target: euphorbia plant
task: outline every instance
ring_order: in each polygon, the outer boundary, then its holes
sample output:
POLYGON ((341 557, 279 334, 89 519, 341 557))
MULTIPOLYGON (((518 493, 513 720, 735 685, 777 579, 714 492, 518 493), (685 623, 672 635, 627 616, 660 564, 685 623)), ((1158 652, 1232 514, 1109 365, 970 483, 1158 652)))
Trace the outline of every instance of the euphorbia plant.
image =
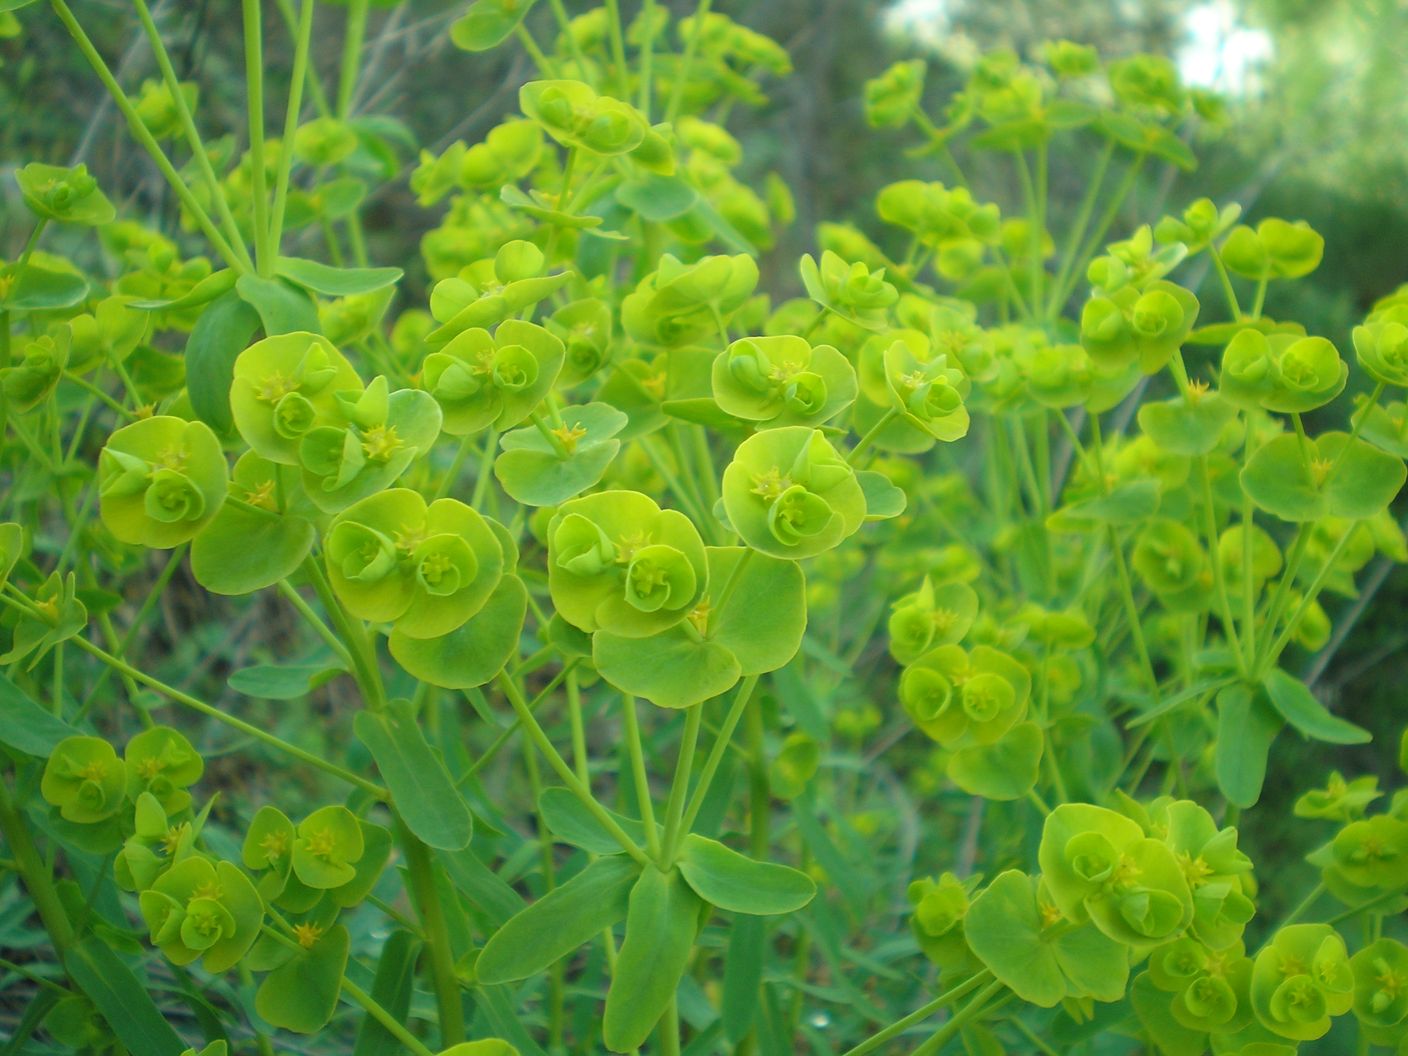
POLYGON ((290 1031, 332 1051, 480 1056, 569 1052, 735 1052, 1018 1051, 1282 1056, 1354 1022, 1361 1050, 1406 1044, 1408 950, 1390 933, 1408 898, 1408 798, 1371 815, 1378 779, 1332 777, 1294 810, 1337 829, 1309 859, 1323 880, 1271 927, 1237 826, 1256 817, 1270 748, 1285 729, 1330 745, 1370 739, 1318 700, 1289 659, 1328 640, 1324 592, 1347 594, 1374 551, 1408 557, 1389 509, 1404 481, 1403 405, 1384 398, 1408 383, 1408 294, 1387 297, 1352 335, 1371 387, 1344 430, 1322 429, 1354 374, 1332 341, 1262 314, 1267 287, 1312 273, 1324 243, 1307 225, 1268 217, 1254 228, 1207 199, 1107 241, 1142 168, 1194 166, 1185 125, 1218 113, 1157 55, 1102 62, 1092 49, 1058 41, 1028 63, 1005 51, 982 57, 938 123, 923 108, 924 64, 900 64, 866 85, 865 112, 877 128, 915 127, 925 143, 875 202, 883 234, 823 224, 790 289, 761 291, 759 261, 793 217, 787 188, 773 175, 757 190, 722 117, 790 69, 786 50, 704 5, 684 19, 647 0, 637 12, 474 0, 447 31, 466 53, 519 41, 539 68, 509 115, 478 142, 424 153, 408 180, 423 205, 449 204, 420 247, 432 284, 423 306, 401 291, 403 268, 370 265, 359 212, 369 173, 389 181, 387 123, 352 111, 369 2, 281 4, 294 42, 282 138, 266 137, 263 5, 242 0, 249 110, 239 153, 206 140, 200 90, 178 80, 145 0, 132 6, 163 76, 129 95, 64 0, 48 0, 216 258, 183 256, 188 241, 121 219, 88 170, 29 163, 15 177, 35 223, 21 256, 0 270, 0 407, 8 488, 0 541, 4 869, 42 924, 3 963, 37 987, 14 1037, 88 1052, 273 1051, 290 1031), (261 643, 273 661, 229 673, 231 696, 210 702, 156 674, 144 624, 187 558, 194 582, 215 596, 256 596, 304 626, 261 643), (227 797, 197 748, 212 729, 189 712, 285 756, 302 783, 227 797), (956 850, 854 807, 858 782, 909 731, 908 802, 937 835, 961 811, 966 845, 956 850), (349 705, 319 751, 250 716, 251 698, 292 711, 335 689, 349 705), (98 227, 111 281, 36 248, 50 223, 98 227), (1067 219, 1047 195, 1053 149, 1095 155, 1085 197, 1067 219), (970 148, 1011 162, 1018 204, 969 181, 957 155, 970 148), (348 36, 334 96, 309 58, 314 33, 337 22, 348 36), (1200 257, 1217 277, 1225 308, 1206 306, 1188 275, 1200 257), (333 262, 285 254, 303 227, 333 262), (118 589, 145 594, 128 616, 118 589))

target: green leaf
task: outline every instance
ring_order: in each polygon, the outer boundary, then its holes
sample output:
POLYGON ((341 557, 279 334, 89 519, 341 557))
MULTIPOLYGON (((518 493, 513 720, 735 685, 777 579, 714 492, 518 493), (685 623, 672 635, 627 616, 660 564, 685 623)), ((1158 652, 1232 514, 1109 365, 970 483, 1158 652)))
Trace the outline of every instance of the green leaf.
MULTIPOLYGON (((51 270, 30 262, 6 295, 0 299, 0 309, 11 311, 45 311, 67 308, 79 304, 88 293, 88 283, 82 277, 71 272, 51 270)), ((0 269, 0 277, 12 274, 12 267, 0 269)))
POLYGON ((1331 714, 1302 681, 1278 668, 1271 671, 1261 681, 1271 706, 1293 727, 1312 740, 1335 744, 1361 744, 1370 742, 1373 738, 1369 731, 1331 714))
POLYGON ((972 746, 956 750, 948 761, 948 775, 960 789, 969 794, 1000 801, 1021 799, 1034 788, 1038 775, 1044 740, 1041 730, 1035 723, 1024 722, 1015 726, 993 744, 972 746))
POLYGON ((593 662, 603 677, 622 692, 644 697, 661 708, 686 708, 728 691, 742 676, 739 662, 732 652, 717 643, 697 640, 677 626, 647 638, 630 638, 604 631, 593 634, 593 662))
POLYGON ((768 915, 791 913, 807 905, 816 894, 815 884, 806 874, 786 866, 757 861, 741 854, 716 841, 691 833, 683 840, 678 865, 680 873, 697 895, 718 908, 745 914, 768 915))
POLYGON ((674 219, 690 211, 699 199, 698 192, 681 178, 654 174, 622 183, 615 191, 617 201, 648 221, 663 222, 674 219))
POLYGON ((516 652, 527 608, 527 592, 521 580, 512 575, 505 575, 481 610, 459 628, 439 638, 414 639, 394 630, 388 643, 393 656, 412 676, 442 688, 463 689, 478 687, 493 679, 516 652))
POLYGON ((438 754, 432 750, 418 726, 411 701, 391 701, 384 712, 360 711, 353 720, 354 731, 373 756, 399 813, 409 829, 428 846, 453 851, 467 846, 472 836, 472 816, 438 754))
POLYGON ((130 308, 151 311, 180 311, 200 306, 212 302, 234 287, 238 276, 234 270, 226 268, 213 272, 196 283, 187 293, 175 298, 153 299, 134 299, 127 304, 130 308))
POLYGON ((894 518, 902 514, 907 506, 907 494, 883 474, 875 471, 864 470, 857 472, 856 476, 865 498, 867 520, 874 520, 894 518))
MULTIPOLYGON (((552 834, 567 843, 598 855, 618 854, 623 848, 569 789, 557 785, 543 790, 538 799, 538 807, 544 822, 552 834)), ((608 814, 638 846, 646 842, 643 822, 607 810, 608 814)))
POLYGON ((1195 456, 1208 454, 1215 449, 1226 426, 1236 416, 1236 406, 1215 393, 1206 393, 1193 402, 1180 396, 1167 401, 1146 403, 1139 408, 1137 417, 1141 430, 1162 450, 1175 455, 1195 456))
POLYGON ((321 330, 316 306, 308 294, 280 280, 245 274, 236 281, 237 295, 253 307, 259 315, 267 336, 299 332, 318 334, 321 330))
POLYGON ((450 38, 457 48, 471 52, 478 52, 488 50, 503 42, 516 28, 533 5, 534 0, 515 2, 511 0, 475 0, 461 17, 450 26, 450 38))
POLYGON ((743 914, 734 919, 730 932, 724 968, 721 1014, 726 1038, 735 1045, 748 1035, 756 1019, 766 953, 766 936, 767 922, 761 917, 743 914))
POLYGON ((1370 518, 1387 508, 1404 484, 1406 473, 1403 461, 1362 440, 1343 433, 1329 433, 1303 443, 1295 434, 1284 434, 1271 439, 1253 453, 1239 476, 1244 490, 1257 506, 1286 521, 1302 522, 1334 517, 1356 520, 1370 518))
POLYGON ((699 922, 702 903, 676 870, 667 874, 654 867, 647 867, 631 890, 624 938, 606 1000, 603 1021, 603 1035, 606 1047, 614 1052, 628 1052, 642 1045, 673 998, 687 966, 699 922))
POLYGON ((1048 932, 1040 912, 1035 881, 1020 871, 1010 870, 999 875, 972 903, 964 920, 964 932, 975 955, 1005 984, 1024 1000, 1041 1007, 1053 1007, 1068 996, 1113 1001, 1123 996, 1128 976, 1129 954, 1124 947, 1089 924, 1059 933, 1048 932))
POLYGON ((1215 752, 1215 770, 1219 788, 1228 801, 1244 809, 1255 805, 1261 794, 1270 748, 1283 723, 1264 699, 1264 695, 1239 682, 1223 689, 1217 696, 1218 725, 1215 752))
POLYGON ((266 976, 255 994, 255 1010, 270 1025, 302 1034, 316 1033, 326 1025, 336 1009, 350 948, 350 936, 344 925, 338 924, 321 936, 310 949, 300 950, 266 976))
POLYGON ((486 943, 475 966, 479 982, 488 985, 524 979, 537 974, 626 917, 630 893, 641 870, 628 856, 617 855, 594 860, 583 871, 511 917, 486 943))
POLYGON ((248 345, 261 324, 260 314, 233 289, 218 296, 201 313, 188 338, 185 351, 186 365, 186 384, 192 407, 199 418, 221 434, 229 434, 234 425, 230 407, 230 388, 233 380, 235 359, 248 345))
POLYGON ((335 267, 311 260, 292 257, 280 257, 273 268, 275 273, 305 289, 331 297, 346 297, 373 292, 397 284, 405 273, 398 267, 335 267))
MULTIPOLYGON (((416 963, 423 944, 408 931, 397 929, 383 944, 370 995, 397 1020, 404 1023, 408 1017, 415 978, 416 963)), ((403 1051, 401 1043, 370 1015, 365 1015, 360 1026, 352 1056, 397 1056, 403 1051)))
POLYGON ((64 958, 64 967, 73 981, 93 1003, 112 1029, 113 1037, 131 1052, 161 1056, 179 1056, 186 1047, 153 1002, 147 987, 118 955, 95 935, 89 935, 68 951, 64 958))
POLYGON ((1100 525, 1125 525, 1139 523, 1152 515, 1158 509, 1159 493, 1157 482, 1148 478, 1117 484, 1109 493, 1075 501, 1051 513, 1046 522, 1048 529, 1054 532, 1082 533, 1100 525))
POLYGON ((0 672, 0 743, 26 754, 40 758, 47 758, 59 744, 68 738, 82 735, 79 731, 45 709, 0 672))
POLYGON ((244 695, 265 700, 293 700, 305 696, 338 675, 345 673, 341 667, 327 664, 277 665, 258 664, 238 670, 230 675, 227 681, 230 688, 244 695))
POLYGON ((191 569, 197 581, 212 593, 233 596, 251 594, 288 578, 301 566, 316 542, 316 529, 310 521, 300 516, 263 514, 227 503, 191 543, 191 569))

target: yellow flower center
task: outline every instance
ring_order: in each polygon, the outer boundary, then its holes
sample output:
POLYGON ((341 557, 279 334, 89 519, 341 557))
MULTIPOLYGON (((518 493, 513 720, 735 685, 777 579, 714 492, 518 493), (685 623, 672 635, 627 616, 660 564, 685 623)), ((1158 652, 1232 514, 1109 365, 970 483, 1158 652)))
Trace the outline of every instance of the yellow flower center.
POLYGON ((370 428, 362 436, 362 446, 366 457, 373 461, 385 462, 403 445, 394 426, 381 425, 370 428))
POLYGON ((573 454, 580 440, 588 434, 586 428, 580 425, 568 426, 564 424, 550 430, 551 435, 558 439, 562 444, 567 454, 573 454))
POLYGON ((293 929, 296 941, 303 949, 311 949, 316 943, 323 933, 323 927, 310 923, 296 924, 293 929))

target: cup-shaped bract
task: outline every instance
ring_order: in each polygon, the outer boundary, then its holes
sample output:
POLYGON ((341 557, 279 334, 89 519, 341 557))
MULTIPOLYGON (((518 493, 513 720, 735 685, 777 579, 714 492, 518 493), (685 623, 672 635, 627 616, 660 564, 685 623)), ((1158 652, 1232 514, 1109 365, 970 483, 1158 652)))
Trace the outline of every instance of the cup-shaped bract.
POLYGON ((397 487, 371 496, 350 506, 334 519, 326 534, 324 552, 331 583, 340 600, 354 616, 375 622, 395 623, 396 629, 411 638, 439 637, 463 625, 483 607, 504 573, 503 553, 494 530, 478 512, 458 500, 443 497, 428 504, 417 491, 397 487))
POLYGON ((874 127, 899 127, 909 122, 918 108, 924 88, 926 65, 922 59, 895 63, 879 76, 865 82, 864 99, 866 119, 874 127))
POLYGON ((1164 842, 1147 836, 1137 822, 1106 808, 1080 803, 1058 805, 1046 818, 1037 855, 1053 898, 1064 914, 1074 920, 1090 919, 1109 937, 1137 949, 1158 946, 1181 935, 1193 918, 1193 901, 1187 879, 1173 851, 1164 842))
POLYGON ((218 440, 206 424, 170 416, 157 416, 132 422, 113 433, 99 456, 100 514, 105 525, 121 542, 167 550, 191 539, 217 514, 226 497, 229 470, 218 440))
POLYGON ((1117 100, 1125 107, 1170 116, 1181 113, 1187 107, 1187 94, 1182 84, 1177 66, 1166 56, 1144 53, 1111 62, 1107 69, 1110 86, 1117 100))
POLYGON ((71 330, 68 324, 63 324, 50 332, 38 335, 24 342, 19 348, 18 362, 0 370, 0 389, 12 409, 21 412, 32 410, 41 403, 54 391, 68 364, 71 341, 71 330))
POLYGON ((1276 1035, 1296 1041, 1306 1041, 1320 1038, 1329 1031, 1332 1017, 1348 1012, 1354 1000, 1355 980, 1344 941, 1331 926, 1324 924, 1299 924, 1281 928, 1255 957, 1250 988, 1251 1002, 1258 1021, 1276 1035))
POLYGON ((969 384, 962 370, 950 363, 947 354, 935 354, 926 359, 916 354, 910 343, 898 339, 884 351, 884 365, 890 405, 908 422, 940 441, 949 442, 962 438, 968 431, 970 418, 963 401, 969 384))
POLYGON ((199 779, 204 769, 203 760, 185 736, 171 727, 155 726, 133 736, 124 749, 125 784, 127 797, 135 802, 144 794, 152 794, 168 816, 178 814, 190 805, 191 796, 187 789, 199 779))
POLYGON ((729 521, 747 545, 773 557, 798 560, 828 551, 858 530, 866 514, 865 497, 854 471, 819 430, 792 425, 759 433, 742 442, 722 477, 722 500, 729 521))
POLYGON ((1360 1021, 1369 1026, 1379 1028, 1393 1028, 1408 1019, 1408 946, 1393 938, 1380 938, 1357 952, 1350 961, 1354 982, 1353 1010, 1360 1021))
POLYGON ((1223 949, 1240 940, 1244 928, 1253 916, 1254 906, 1248 893, 1251 889, 1252 862, 1237 846, 1237 829, 1229 827, 1220 829, 1206 809, 1189 800, 1156 803, 1150 810, 1152 826, 1174 853, 1182 867, 1193 897, 1194 914, 1191 926, 1192 933, 1210 948, 1223 949))
POLYGON ((899 686, 900 701, 906 712, 923 732, 949 749, 995 743, 1026 716, 1032 680, 1026 669, 1010 655, 987 645, 976 646, 970 653, 954 643, 932 648, 904 670, 899 686))
POLYGON ((757 263, 747 254, 705 256, 691 263, 684 263, 670 253, 661 256, 657 269, 643 279, 621 303, 621 324, 627 334, 643 345, 676 348, 722 330, 727 321, 752 295, 759 278, 757 263))
POLYGON ((332 805, 317 809, 297 825, 291 852, 293 872, 302 883, 313 889, 322 890, 338 888, 354 879, 356 875, 356 865, 365 852, 364 835, 358 818, 347 807, 332 805))
POLYGON ((34 162, 15 170, 15 179, 25 203, 35 215, 43 219, 92 226, 110 223, 115 217, 115 208, 99 188, 97 182, 82 164, 70 168, 34 162))
POLYGON ((125 771, 112 746, 100 737, 74 736, 65 739, 55 746, 46 763, 39 790, 47 803, 58 808, 63 819, 80 824, 94 824, 113 817, 125 802, 125 771))
POLYGON ((1111 293, 1094 295, 1083 307, 1080 322, 1080 341, 1096 365, 1107 370, 1121 368, 1136 362, 1141 373, 1152 374, 1162 369, 1181 347, 1196 321, 1199 307, 1196 297, 1190 291, 1160 279, 1141 290, 1133 286, 1125 286, 1111 293))
POLYGON ((703 542, 695 525, 679 511, 663 510, 649 497, 632 491, 607 491, 572 500, 560 506, 547 527, 549 587, 555 608, 567 622, 586 632, 605 631, 627 638, 640 638, 659 633, 681 622, 697 604, 708 586, 708 564, 703 542))
POLYGON ((937 880, 927 877, 910 882, 906 896, 913 907, 911 930, 924 955, 945 971, 959 971, 972 960, 964 933, 963 921, 970 904, 968 887, 951 872, 945 872, 937 880))
POLYGON ((298 834, 291 820, 277 807, 266 804, 256 812, 247 830, 241 849, 241 860, 245 868, 258 876, 258 891, 265 900, 271 902, 281 897, 291 879, 293 864, 293 848, 298 834))
POLYGON ((457 274, 440 280, 432 289, 429 304, 431 315, 440 325, 425 335, 424 342, 435 351, 467 329, 493 327, 534 306, 560 288, 570 277, 568 272, 546 273, 547 258, 535 244, 521 239, 511 239, 500 244, 493 258, 482 258, 460 268, 457 274))
POLYGON ((1255 230, 1245 225, 1234 227, 1221 249, 1221 256, 1228 270, 1245 277, 1260 280, 1301 278, 1316 270, 1323 256, 1324 239, 1304 221, 1289 222, 1275 217, 1261 221, 1255 230))
POLYGON ((443 419, 439 406, 429 394, 415 389, 390 390, 386 377, 378 376, 361 392, 338 392, 338 422, 313 426, 299 441, 298 451, 303 488, 313 503, 325 512, 336 513, 392 484, 439 436, 443 419))
POLYGON ((613 322, 610 307, 600 298, 588 298, 568 303, 554 312, 546 321, 547 328, 564 343, 565 351, 563 367, 560 376, 560 383, 567 386, 579 384, 596 374, 610 359, 613 322))
POLYGON ((556 141, 566 147, 584 150, 597 155, 610 156, 628 153, 641 146, 651 128, 641 113, 628 103, 601 95, 584 82, 572 80, 542 80, 527 83, 519 91, 519 102, 523 113, 536 122, 556 141))
POLYGON ((1224 349, 1222 360, 1221 393, 1242 407, 1256 407, 1280 413, 1302 413, 1322 406, 1334 399, 1344 388, 1349 371, 1334 345, 1325 338, 1278 333, 1269 335, 1248 327, 1237 333, 1224 349))
POLYGON ((926 577, 919 590, 896 600, 888 621, 891 654, 900 664, 911 664, 933 647, 957 643, 966 635, 978 612, 978 598, 972 588, 965 583, 955 581, 936 585, 931 577, 926 577))
MULTIPOLYGON (((1370 321, 1353 329, 1352 336, 1358 364, 1379 384, 1408 389, 1408 327, 1403 319, 1389 317, 1370 321)), ((1408 315, 1400 310, 1391 315, 1408 315)))
POLYGON ((557 382, 565 360, 565 343, 542 326, 518 320, 505 320, 492 335, 481 327, 462 331, 439 350, 426 356, 422 372, 422 386, 433 396, 443 412, 443 431, 456 436, 466 436, 490 426, 502 430, 514 427, 527 418, 557 382))
POLYGON ((881 329, 887 324, 890 310, 900 298, 896 287, 886 280, 884 267, 872 268, 862 261, 848 262, 832 250, 824 250, 819 263, 809 255, 803 255, 800 266, 800 273, 806 291, 813 301, 843 318, 867 329, 881 329))
POLYGON ((1154 986, 1173 995, 1168 1009, 1179 1024, 1191 1031, 1231 1033, 1246 1025, 1251 1018, 1249 991, 1252 963, 1239 942, 1221 948, 1207 946, 1189 936, 1157 948, 1149 957, 1149 977, 1154 986))
POLYGON ((1389 814, 1379 814, 1371 817, 1351 822, 1337 833, 1330 845, 1330 861, 1327 870, 1352 887, 1369 894, 1408 888, 1408 822, 1389 814))
POLYGON ((853 402, 858 391, 854 368, 838 350, 828 345, 813 346, 804 338, 792 335, 745 337, 730 344, 713 362, 711 377, 714 398, 724 412, 749 421, 778 426, 816 426, 835 417, 853 402))
POLYGON ((363 381, 342 353, 321 335, 297 332, 267 337, 249 346, 236 358, 230 392, 231 413, 238 432, 256 453, 271 461, 288 465, 299 465, 299 442, 316 426, 341 422, 341 411, 337 392, 361 392, 363 381))
POLYGON ((1170 518, 1158 517, 1149 520, 1140 531, 1131 554, 1131 564, 1146 587, 1172 610, 1197 610, 1207 601, 1212 584, 1211 567, 1198 537, 1184 525, 1170 518))
POLYGON ((139 895, 139 905, 152 941, 173 964, 183 966, 200 959, 206 972, 221 973, 236 965, 258 937, 264 917, 264 905, 252 881, 234 864, 223 860, 213 863, 204 857, 190 857, 175 864, 139 895))

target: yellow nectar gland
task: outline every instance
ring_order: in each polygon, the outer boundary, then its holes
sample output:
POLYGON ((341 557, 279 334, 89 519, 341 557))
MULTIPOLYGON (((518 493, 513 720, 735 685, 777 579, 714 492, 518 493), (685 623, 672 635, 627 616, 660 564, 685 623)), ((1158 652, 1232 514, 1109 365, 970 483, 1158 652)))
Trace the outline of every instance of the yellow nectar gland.
POLYGON ((561 442, 567 454, 573 454, 576 450, 579 441, 587 435, 587 429, 580 425, 568 426, 564 424, 549 430, 550 434, 561 442))
POLYGON ((139 406, 133 412, 134 419, 141 420, 153 417, 155 413, 156 408, 154 403, 147 403, 139 406))
POLYGON ((930 620, 937 633, 943 633, 950 629, 957 620, 957 614, 952 610, 939 608, 932 611, 930 615, 930 620))
POLYGON ((362 437, 362 447, 367 458, 373 461, 385 462, 403 445, 394 426, 380 425, 366 430, 362 437))
MULTIPOLYGON (((408 554, 415 550, 427 537, 423 528, 405 528, 393 532, 397 549, 404 553, 408 554)), ((365 558, 369 561, 377 555, 374 545, 370 545, 364 551, 365 558)))
POLYGON ((271 863, 284 856, 288 849, 288 840, 287 833, 280 831, 267 833, 260 842, 259 847, 265 856, 266 860, 271 863))
POLYGON ((137 764, 137 773, 145 780, 149 782, 157 777, 164 768, 164 764, 158 756, 149 756, 140 760, 137 764))
POLYGON ((164 469, 176 472, 185 472, 190 455, 185 450, 178 447, 169 447, 160 452, 154 464, 157 469, 164 469))
POLYGON ((1212 874, 1212 869, 1201 856, 1193 857, 1187 852, 1181 852, 1178 857, 1179 863, 1190 886, 1195 888, 1203 885, 1212 874))
POLYGON ((317 942, 324 930, 321 926, 310 923, 300 923, 293 927, 295 939, 302 948, 311 949, 317 942))
POLYGON ((175 853, 188 828, 187 822, 169 827, 161 840, 161 846, 164 853, 168 856, 175 853))
POLYGON ((712 608, 708 598, 704 598, 688 613, 686 618, 698 633, 702 636, 707 634, 712 608))
POLYGON ((1064 918, 1060 909, 1052 904, 1041 902, 1039 909, 1043 928, 1049 928, 1061 922, 1064 918))
POLYGON ((276 509, 275 494, 275 482, 271 479, 266 479, 247 491, 244 500, 248 504, 272 511, 276 509))
POLYGON ((1310 461, 1309 470, 1313 485, 1317 487, 1323 486, 1333 465, 1331 461, 1322 457, 1318 457, 1310 461))
POLYGON ((1127 855, 1121 855, 1115 867, 1111 880, 1112 884, 1117 887, 1125 886, 1134 884, 1142 874, 1142 870, 1138 863, 1131 857, 1127 855))
POLYGON ((656 372, 640 380, 640 384, 654 399, 661 399, 665 396, 667 376, 664 372, 656 372))
POLYGON ((285 396, 297 390, 299 385, 297 380, 284 374, 277 370, 271 374, 264 376, 256 386, 255 393, 257 399, 270 404, 276 403, 285 396))
POLYGON ((762 474, 754 475, 752 493, 759 496, 766 502, 772 502, 787 490, 793 483, 789 477, 782 475, 778 467, 774 467, 762 474))
POLYGON ((615 563, 624 566, 629 565, 638 550, 652 542, 647 532, 642 531, 621 537, 617 542, 617 548, 615 563))
POLYGON ((101 783, 107 777, 107 768, 103 762, 99 761, 95 761, 87 764, 80 770, 78 776, 84 780, 101 783))
POLYGON ((776 382, 785 383, 804 369, 804 364, 789 360, 780 364, 773 366, 769 373, 769 379, 776 382))
POLYGON ((223 896, 223 889, 218 882, 212 880, 201 884, 193 892, 193 898, 207 898, 212 900, 219 901, 223 896))
POLYGON ((325 828, 308 837, 307 842, 308 852, 315 857, 326 860, 330 858, 335 846, 335 838, 331 830, 325 828))
POLYGON ((42 599, 35 599, 33 603, 35 608, 39 610, 39 615, 51 624, 57 622, 59 615, 59 602, 58 595, 42 599))
POLYGON ((1197 405, 1210 389, 1210 384, 1205 380, 1200 379, 1190 381, 1188 385, 1187 396, 1189 403, 1197 405))
POLYGON ((1306 965, 1300 958, 1293 956, 1283 956, 1280 965, 1280 972, 1282 976, 1288 978, 1306 974, 1306 965))
POLYGON ((450 558, 445 553, 432 553, 421 564, 420 573, 425 582, 432 586, 437 586, 446 573, 452 568, 453 564, 450 558))

